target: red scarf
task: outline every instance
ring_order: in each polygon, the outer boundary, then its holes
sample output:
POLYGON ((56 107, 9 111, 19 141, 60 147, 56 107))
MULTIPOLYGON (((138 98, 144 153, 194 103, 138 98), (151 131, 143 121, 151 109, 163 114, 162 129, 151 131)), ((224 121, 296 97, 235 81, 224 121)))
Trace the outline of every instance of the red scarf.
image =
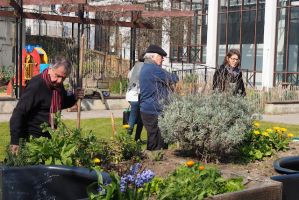
POLYGON ((50 76, 48 73, 48 69, 45 69, 42 74, 42 77, 48 87, 52 92, 51 107, 50 106, 49 122, 52 127, 54 126, 54 120, 53 118, 55 113, 59 111, 61 111, 61 103, 62 101, 61 90, 59 87, 55 87, 53 86, 51 81, 50 76))

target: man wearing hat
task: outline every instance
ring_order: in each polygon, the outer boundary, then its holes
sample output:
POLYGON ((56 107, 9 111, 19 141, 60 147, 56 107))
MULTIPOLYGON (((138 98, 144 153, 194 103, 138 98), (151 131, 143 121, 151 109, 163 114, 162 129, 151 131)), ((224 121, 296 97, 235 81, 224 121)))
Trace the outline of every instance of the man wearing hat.
POLYGON ((161 114, 163 105, 161 103, 168 100, 169 93, 171 90, 171 85, 176 83, 178 81, 178 77, 174 74, 172 74, 161 68, 164 57, 168 55, 162 48, 156 45, 150 45, 147 49, 144 58, 144 64, 141 70, 139 79, 140 87, 140 103, 141 117, 145 128, 146 128, 148 137, 147 144, 147 150, 158 150, 167 148, 167 145, 165 144, 160 132, 158 125, 158 116, 161 114))

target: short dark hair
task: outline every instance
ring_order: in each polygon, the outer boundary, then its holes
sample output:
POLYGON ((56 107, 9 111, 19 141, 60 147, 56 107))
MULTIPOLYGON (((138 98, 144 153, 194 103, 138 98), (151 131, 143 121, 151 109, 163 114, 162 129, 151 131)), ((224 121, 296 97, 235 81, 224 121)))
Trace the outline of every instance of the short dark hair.
POLYGON ((237 55, 239 60, 239 61, 236 67, 238 67, 240 64, 241 59, 240 52, 239 50, 235 49, 230 49, 224 58, 223 65, 227 65, 228 64, 227 57, 229 58, 233 55, 237 55))

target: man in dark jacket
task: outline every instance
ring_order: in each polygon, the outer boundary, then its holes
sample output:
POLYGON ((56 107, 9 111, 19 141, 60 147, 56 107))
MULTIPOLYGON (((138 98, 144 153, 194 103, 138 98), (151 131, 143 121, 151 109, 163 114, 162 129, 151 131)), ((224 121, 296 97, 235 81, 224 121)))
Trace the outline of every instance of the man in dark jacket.
POLYGON ((141 117, 145 128, 146 128, 148 136, 147 145, 147 150, 158 150, 168 148, 161 136, 160 130, 158 126, 158 117, 162 111, 162 107, 161 102, 167 100, 170 90, 171 85, 178 81, 178 77, 174 74, 172 74, 161 68, 164 57, 168 54, 160 47, 156 45, 150 45, 146 51, 144 63, 140 73, 139 84, 140 82, 140 103, 141 117))
POLYGON ((49 132, 42 132, 41 125, 45 122, 49 123, 53 129, 54 127, 54 116, 56 112, 60 112, 62 109, 70 107, 74 105, 78 98, 83 98, 84 94, 83 90, 77 90, 76 94, 68 95, 64 88, 63 83, 64 79, 71 73, 71 63, 64 58, 56 58, 56 62, 40 74, 32 78, 26 87, 17 105, 14 110, 10 120, 11 150, 13 153, 17 153, 19 146, 19 138, 28 138, 30 134, 34 137, 38 137, 42 136, 51 138, 49 132))

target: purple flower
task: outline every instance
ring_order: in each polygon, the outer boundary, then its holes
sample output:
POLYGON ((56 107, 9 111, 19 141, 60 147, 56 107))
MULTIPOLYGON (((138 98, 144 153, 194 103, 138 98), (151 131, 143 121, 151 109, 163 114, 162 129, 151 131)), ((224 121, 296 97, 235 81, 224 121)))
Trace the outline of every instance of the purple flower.
POLYGON ((144 184, 149 182, 153 179, 155 175, 154 172, 153 172, 150 170, 143 170, 141 174, 137 174, 136 181, 135 179, 135 184, 137 188, 143 187, 144 184))
POLYGON ((127 183, 127 178, 125 175, 121 177, 120 184, 120 188, 121 192, 125 192, 126 191, 127 183))
POLYGON ((135 176, 140 169, 142 165, 140 164, 142 163, 138 163, 136 164, 131 166, 130 169, 130 174, 134 176, 135 176))
POLYGON ((150 182, 153 178, 156 175, 150 170, 145 170, 140 173, 137 172, 141 169, 141 165, 142 164, 138 163, 132 166, 131 167, 129 173, 125 174, 121 177, 120 184, 120 188, 121 192, 125 192, 129 184, 135 187, 135 186, 138 188, 143 187, 144 184, 150 182))
POLYGON ((130 183, 134 183, 135 179, 135 177, 134 176, 129 174, 130 175, 126 175, 127 181, 130 183))

